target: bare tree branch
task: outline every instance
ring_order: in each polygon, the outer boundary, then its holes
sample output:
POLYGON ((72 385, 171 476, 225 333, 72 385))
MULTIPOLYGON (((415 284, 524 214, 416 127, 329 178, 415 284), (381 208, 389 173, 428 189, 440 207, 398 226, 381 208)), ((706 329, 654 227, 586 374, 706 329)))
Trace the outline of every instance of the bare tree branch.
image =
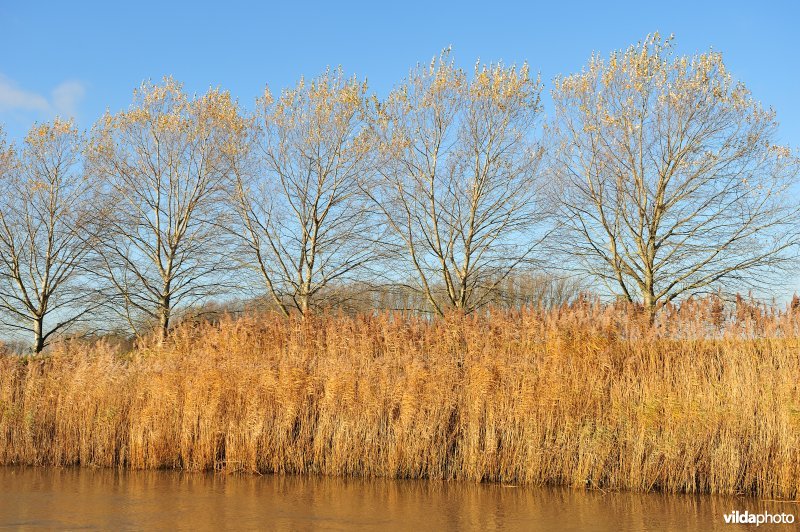
POLYGON ((230 224, 222 202, 232 186, 229 151, 234 149, 247 127, 229 93, 211 89, 205 96, 189 99, 174 80, 167 78, 162 85, 144 84, 134 94, 134 103, 128 111, 105 117, 97 127, 91 145, 90 158, 93 174, 104 183, 107 200, 97 217, 104 222, 98 242, 97 270, 104 282, 103 288, 113 310, 137 333, 151 326, 155 318, 162 339, 168 333, 171 319, 176 311, 218 293, 225 288, 222 276, 231 268, 225 231, 219 229, 230 224))
POLYGON ((690 57, 673 57, 671 43, 656 34, 625 52, 614 52, 607 61, 594 55, 583 72, 556 80, 554 92, 555 116, 551 131, 554 142, 550 160, 556 202, 561 208, 562 231, 557 240, 565 257, 573 257, 578 268, 603 281, 628 300, 640 302, 652 312, 676 298, 704 290, 764 286, 797 254, 799 205, 796 196, 798 161, 787 148, 775 145, 777 122, 772 111, 763 109, 742 84, 733 81, 718 52, 690 57))
POLYGON ((383 215, 395 238, 395 254, 405 257, 431 307, 441 315, 447 307, 470 312, 486 304, 495 288, 515 269, 531 263, 542 234, 538 232, 544 217, 536 200, 541 183, 537 172, 542 150, 531 137, 540 108, 541 83, 530 78, 528 66, 476 65, 472 80, 455 67, 447 52, 427 67, 418 66, 375 112, 372 121, 373 143, 381 159, 377 178, 364 180, 363 189, 383 215))
POLYGON ((96 196, 94 187, 80 169, 80 157, 83 146, 83 138, 72 122, 56 119, 52 123, 36 124, 26 137, 21 153, 17 154, 12 149, 0 145, 0 307, 8 317, 2 321, 8 326, 28 332, 32 337, 32 350, 37 353, 46 347, 52 337, 81 321, 95 307, 79 268, 91 250, 91 205, 96 196))
POLYGON ((347 80, 339 69, 327 72, 311 82, 301 80, 297 87, 286 91, 275 101, 268 92, 259 100, 256 137, 252 147, 257 153, 248 169, 241 167, 235 203, 239 218, 237 229, 245 249, 246 263, 257 271, 277 307, 285 314, 295 311, 302 313, 329 303, 330 285, 354 280, 376 257, 374 245, 376 224, 358 184, 361 176, 367 172, 370 164, 368 148, 363 139, 363 122, 366 103, 366 85, 353 78, 347 80))

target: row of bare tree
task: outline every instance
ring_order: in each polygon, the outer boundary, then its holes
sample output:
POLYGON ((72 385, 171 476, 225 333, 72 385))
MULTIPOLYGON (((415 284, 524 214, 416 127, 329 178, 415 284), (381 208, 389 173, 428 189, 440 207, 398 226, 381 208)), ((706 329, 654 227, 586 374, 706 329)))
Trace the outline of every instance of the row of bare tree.
POLYGON ((457 67, 446 52, 428 65, 418 66, 383 100, 371 95, 366 84, 335 69, 273 97, 268 90, 248 114, 222 90, 190 98, 174 80, 140 86, 128 111, 103 116, 87 135, 62 119, 33 127, 21 147, 0 143, 0 319, 5 326, 31 334, 38 353, 55 336, 81 323, 123 323, 136 334, 155 328, 163 338, 181 310, 242 294, 243 288, 262 292, 282 314, 303 313, 331 304, 333 294, 391 285, 416 293, 435 314, 454 309, 470 312, 494 301, 523 272, 553 271, 590 276, 596 288, 642 304, 651 312, 680 296, 730 287, 765 285, 795 260, 798 243, 798 158, 776 142, 777 122, 726 69, 718 52, 678 58, 667 40, 654 35, 625 51, 593 58, 582 72, 554 80, 552 118, 542 121, 542 84, 523 67, 477 64, 472 75, 457 67))

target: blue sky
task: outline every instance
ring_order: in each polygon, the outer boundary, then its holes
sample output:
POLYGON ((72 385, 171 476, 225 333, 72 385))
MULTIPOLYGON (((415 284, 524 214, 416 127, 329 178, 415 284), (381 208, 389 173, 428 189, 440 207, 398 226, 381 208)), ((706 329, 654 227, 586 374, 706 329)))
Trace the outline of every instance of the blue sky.
POLYGON ((268 83, 274 91, 294 84, 301 75, 316 76, 328 66, 341 65, 346 72, 368 78, 373 89, 383 95, 418 61, 426 62, 450 44, 458 61, 467 67, 477 60, 529 61, 548 87, 554 75, 580 70, 593 50, 604 54, 636 42, 652 31, 675 35, 679 52, 692 53, 713 47, 723 52, 729 67, 765 105, 776 108, 784 142, 800 147, 800 108, 797 98, 800 81, 800 54, 792 35, 800 18, 800 10, 794 2, 638 2, 632 3, 592 2, 503 3, 371 2, 289 3, 243 2, 26 2, 0 0, 0 119, 12 139, 21 137, 34 121, 71 114, 86 128, 108 107, 114 112, 129 105, 132 90, 142 81, 172 74, 191 92, 202 92, 212 85, 227 88, 247 107, 268 83))

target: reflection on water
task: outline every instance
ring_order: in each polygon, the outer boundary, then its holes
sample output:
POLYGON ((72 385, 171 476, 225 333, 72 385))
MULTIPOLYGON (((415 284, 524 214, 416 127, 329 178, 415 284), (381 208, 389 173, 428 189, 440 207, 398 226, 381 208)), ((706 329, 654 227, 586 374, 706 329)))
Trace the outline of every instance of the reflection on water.
MULTIPOLYGON (((368 480, 286 476, 242 476, 143 471, 131 472, 108 470, 14 468, 0 468, 0 526, 15 528, 163 529, 376 530, 464 530, 469 529, 662 531, 667 530, 737 530, 746 526, 726 525, 722 515, 736 509, 741 511, 800 514, 800 505, 738 498, 649 495, 591 492, 563 489, 506 487, 495 485, 429 481, 368 480)), ((759 530, 791 530, 795 525, 759 526, 759 530)))

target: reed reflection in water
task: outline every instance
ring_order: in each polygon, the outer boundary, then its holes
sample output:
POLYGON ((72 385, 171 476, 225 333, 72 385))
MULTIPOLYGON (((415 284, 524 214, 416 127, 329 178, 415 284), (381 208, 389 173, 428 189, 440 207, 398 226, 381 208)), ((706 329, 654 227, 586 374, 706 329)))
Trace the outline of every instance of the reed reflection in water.
MULTIPOLYGON (((552 488, 527 488, 496 485, 430 481, 370 480, 296 476, 248 476, 201 474, 164 471, 134 471, 0 467, 0 526, 14 528, 102 529, 283 530, 479 530, 607 530, 624 531, 705 530, 737 530, 746 526, 726 525, 722 515, 737 510, 800 513, 798 504, 738 498, 621 493, 552 488)), ((784 524, 773 529, 793 529, 784 524)))

